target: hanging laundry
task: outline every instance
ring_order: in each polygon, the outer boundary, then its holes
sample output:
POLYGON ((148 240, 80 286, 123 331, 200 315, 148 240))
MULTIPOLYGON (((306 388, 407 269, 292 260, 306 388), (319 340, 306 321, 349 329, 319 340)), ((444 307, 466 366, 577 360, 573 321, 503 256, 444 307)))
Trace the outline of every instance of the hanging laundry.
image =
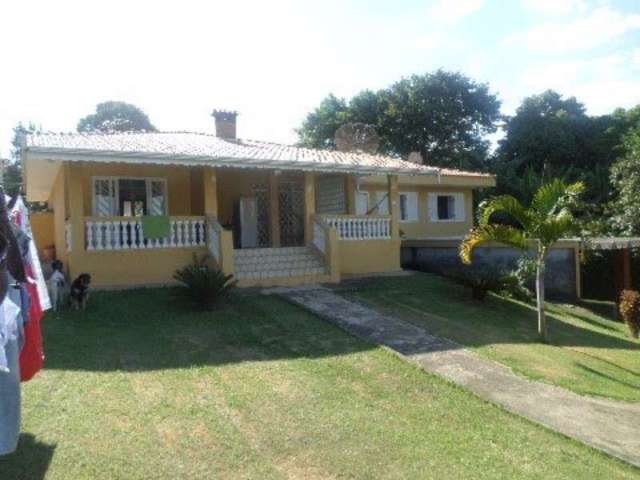
POLYGON ((4 193, 0 187, 0 455, 10 453, 16 449, 20 428, 20 381, 19 350, 24 341, 23 334, 24 321, 28 314, 28 306, 21 305, 27 298, 22 287, 26 280, 25 271, 14 230, 9 220, 4 193))
POLYGON ((29 299, 29 310, 28 321, 25 326, 25 344, 20 353, 20 363, 21 381, 27 381, 31 379, 42 369, 44 361, 44 350, 40 324, 44 311, 50 307, 50 300, 42 272, 29 220, 28 210, 22 198, 18 196, 13 203, 10 215, 11 220, 20 229, 16 234, 17 240, 24 262, 24 266, 27 279, 26 288, 29 299))

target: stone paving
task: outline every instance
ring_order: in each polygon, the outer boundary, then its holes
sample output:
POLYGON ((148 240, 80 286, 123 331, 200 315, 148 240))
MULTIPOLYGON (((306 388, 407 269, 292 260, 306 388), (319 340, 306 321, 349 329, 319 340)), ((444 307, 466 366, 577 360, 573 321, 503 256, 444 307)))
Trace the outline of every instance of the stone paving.
POLYGON ((579 395, 565 389, 540 382, 532 381, 517 375, 504 366, 483 358, 451 341, 428 334, 425 330, 397 318, 379 313, 373 309, 340 297, 331 290, 320 286, 306 287, 266 289, 265 293, 276 294, 312 312, 351 333, 369 342, 385 346, 418 365, 426 371, 439 375, 486 400, 497 404, 514 413, 566 435, 618 458, 640 467, 640 404, 631 403, 579 395))

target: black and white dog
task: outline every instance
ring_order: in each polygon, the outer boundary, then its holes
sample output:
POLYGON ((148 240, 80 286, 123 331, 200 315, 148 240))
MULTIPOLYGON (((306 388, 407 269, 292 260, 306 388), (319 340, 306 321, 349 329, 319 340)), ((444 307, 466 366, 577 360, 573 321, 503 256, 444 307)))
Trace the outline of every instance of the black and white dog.
POLYGON ((87 273, 81 273, 72 283, 70 289, 71 306, 76 310, 85 310, 89 296, 89 289, 91 281, 91 276, 87 273))

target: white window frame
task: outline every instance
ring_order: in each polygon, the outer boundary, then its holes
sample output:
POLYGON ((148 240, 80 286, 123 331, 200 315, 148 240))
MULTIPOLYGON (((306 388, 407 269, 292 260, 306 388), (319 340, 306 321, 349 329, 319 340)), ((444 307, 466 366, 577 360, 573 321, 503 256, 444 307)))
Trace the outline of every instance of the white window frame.
POLYGON ((465 221, 467 213, 466 210, 466 196, 464 192, 429 192, 427 199, 428 221, 435 223, 460 223, 465 221), (442 219, 438 218, 438 197, 454 197, 454 218, 442 219), (461 210, 462 214, 458 219, 457 212, 461 210), (460 201, 460 207, 457 206, 460 201))
MULTIPOLYGON (((92 208, 93 216, 98 216, 96 208, 96 195, 95 186, 96 180, 108 180, 114 182, 114 193, 116 201, 116 209, 119 209, 119 180, 144 180, 145 182, 146 198, 147 208, 150 208, 152 197, 152 191, 151 182, 159 182, 163 183, 164 193, 164 215, 168 215, 169 196, 167 179, 164 177, 147 177, 125 176, 91 176, 92 192, 92 208)), ((119 210, 114 216, 118 217, 121 216, 119 210)))
POLYGON ((419 196, 418 192, 412 191, 406 191, 404 192, 399 192, 398 198, 399 206, 398 205, 400 216, 399 221, 402 223, 415 223, 419 222, 419 196), (403 196, 407 198, 407 218, 402 220, 401 197, 403 196), (411 214, 412 209, 410 199, 414 198, 415 215, 413 217, 411 214))

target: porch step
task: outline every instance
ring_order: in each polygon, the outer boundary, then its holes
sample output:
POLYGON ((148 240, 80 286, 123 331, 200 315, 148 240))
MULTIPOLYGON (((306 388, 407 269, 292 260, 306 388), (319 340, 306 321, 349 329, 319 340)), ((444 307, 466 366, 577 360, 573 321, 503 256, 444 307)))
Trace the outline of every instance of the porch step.
POLYGON ((235 275, 238 280, 252 280, 257 282, 266 279, 301 277, 319 277, 327 275, 327 269, 323 260, 309 247, 286 247, 284 248, 266 248, 235 250, 234 254, 235 266, 235 275))

